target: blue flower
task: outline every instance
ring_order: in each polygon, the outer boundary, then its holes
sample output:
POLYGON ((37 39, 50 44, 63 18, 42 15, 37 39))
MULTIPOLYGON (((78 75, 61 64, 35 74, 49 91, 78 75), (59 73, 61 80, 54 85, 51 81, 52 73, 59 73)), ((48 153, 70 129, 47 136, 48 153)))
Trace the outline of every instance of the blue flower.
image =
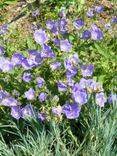
POLYGON ((114 16, 112 19, 112 23, 117 24, 117 16, 114 16))
POLYGON ((30 59, 32 61, 34 65, 38 65, 38 66, 42 64, 43 62, 43 58, 41 57, 41 53, 34 49, 30 49, 32 50, 28 50, 29 57, 29 61, 30 59))
POLYGON ((52 58, 56 56, 56 55, 51 48, 51 47, 45 44, 44 44, 41 51, 41 57, 48 58, 52 58))
POLYGON ((83 76, 84 77, 88 76, 92 76, 94 70, 94 66, 91 64, 83 64, 81 68, 81 72, 83 76))
POLYGON ((86 13, 87 17, 91 18, 92 16, 93 18, 94 14, 92 10, 91 10, 86 13))
POLYGON ((48 95, 46 92, 42 92, 42 94, 41 92, 38 98, 40 102, 43 102, 47 99, 48 95))
POLYGON ((87 95, 85 91, 84 92, 82 91, 75 91, 77 92, 73 92, 72 97, 74 99, 75 103, 82 105, 87 103, 88 99, 87 100, 87 95))
POLYGON ((72 85, 73 87, 75 82, 76 81, 72 80, 72 78, 68 78, 67 81, 67 85, 72 87, 72 85))
POLYGON ((54 26, 54 22, 52 20, 48 20, 46 23, 46 28, 50 30, 52 30, 54 26))
POLYGON ((77 54, 73 54, 75 55, 70 55, 69 58, 65 59, 64 63, 65 71, 66 69, 66 74, 67 78, 71 78, 77 74, 77 65, 80 61, 80 60, 77 54))
POLYGON ((91 25, 91 38, 94 40, 102 40, 103 38, 103 32, 95 25, 91 25))
POLYGON ((53 38, 53 43, 56 45, 60 45, 60 40, 55 38, 54 40, 53 38))
POLYGON ((12 106, 17 106, 17 102, 19 102, 17 100, 8 95, 5 94, 7 93, 3 93, 2 98, 2 102, 1 100, 2 105, 11 107, 12 106))
POLYGON ((51 64, 50 65, 51 70, 53 71, 59 69, 61 65, 61 62, 55 61, 57 62, 54 62, 51 64))
POLYGON ((59 14, 60 17, 65 17, 66 16, 65 11, 66 10, 61 10, 59 14))
POLYGON ((104 6, 96 6, 95 8, 95 12, 100 13, 104 11, 104 6))
POLYGON ((28 104, 23 108, 22 109, 22 118, 29 118, 33 117, 35 113, 34 112, 34 108, 29 104, 28 104))
POLYGON ((103 92, 99 93, 97 93, 96 96, 96 104, 100 106, 100 107, 104 107, 105 101, 106 103, 106 98, 103 92))
POLYGON ((112 27, 110 23, 106 23, 108 24, 105 24, 105 29, 108 30, 112 29, 112 27))
POLYGON ((35 31, 36 29, 37 31, 37 26, 34 22, 33 24, 32 22, 31 29, 35 31))
POLYGON ((22 64, 23 59, 24 59, 21 53, 14 53, 12 56, 11 60, 14 66, 18 66, 22 64))
POLYGON ((36 77, 36 81, 39 88, 42 88, 45 82, 45 81, 42 77, 38 77, 37 79, 36 77))
POLYGON ((48 39, 45 32, 41 27, 40 29, 35 31, 34 34, 34 38, 37 43, 41 45, 45 44, 46 42, 47 44, 48 39))
POLYGON ((30 88, 29 90, 25 92, 25 95, 27 99, 31 101, 35 99, 36 95, 36 94, 34 90, 35 89, 30 88))
POLYGON ((32 12, 32 16, 36 17, 39 13, 39 12, 40 11, 36 10, 32 12))
POLYGON ((72 47, 72 46, 67 39, 63 40, 60 40, 60 47, 61 51, 66 52, 68 52, 72 47))
POLYGON ((8 58, 0 57, 0 69, 5 73, 9 72, 14 69, 14 65, 13 64, 8 58))
POLYGON ((82 39, 87 40, 91 37, 91 32, 88 30, 84 30, 82 34, 82 39))
POLYGON ((47 117, 47 113, 43 113, 43 114, 39 112, 38 113, 38 119, 40 119, 43 123, 45 121, 47 117))
POLYGON ((81 107, 80 107, 76 104, 65 104, 62 109, 62 113, 64 113, 66 115, 67 119, 77 119, 79 116, 79 112, 80 114, 81 107))
POLYGON ((76 29, 80 30, 84 25, 84 20, 80 18, 78 19, 77 19, 73 21, 73 25, 74 25, 76 29))
POLYGON ((25 72, 23 75, 23 81, 28 82, 30 82, 32 80, 32 76, 31 73, 29 73, 25 72))
POLYGON ((11 108, 11 116, 16 119, 19 120, 21 118, 22 114, 21 108, 18 106, 14 106, 12 107, 11 108))
POLYGON ((27 70, 31 69, 36 65, 34 60, 30 58, 24 58, 22 62, 22 66, 23 66, 25 70, 27 70))
POLYGON ((67 90, 67 85, 65 84, 61 81, 59 81, 58 84, 58 91, 63 92, 67 90))

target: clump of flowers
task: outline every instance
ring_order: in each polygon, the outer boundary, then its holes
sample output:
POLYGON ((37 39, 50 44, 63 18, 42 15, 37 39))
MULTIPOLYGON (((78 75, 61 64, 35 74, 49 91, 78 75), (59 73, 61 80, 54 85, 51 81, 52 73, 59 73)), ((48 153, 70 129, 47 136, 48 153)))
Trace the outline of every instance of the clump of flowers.
MULTIPOLYGON (((92 77, 95 69, 94 65, 86 62, 82 62, 74 48, 74 42, 70 41, 68 37, 70 33, 66 16, 64 11, 60 11, 60 19, 55 21, 49 19, 46 23, 45 29, 41 27, 34 31, 34 39, 36 43, 39 47, 38 49, 31 49, 27 50, 25 57, 21 52, 14 53, 11 58, 3 56, 5 52, 4 47, 0 46, 0 65, 0 69, 2 74, 9 74, 9 76, 13 76, 13 70, 17 77, 13 80, 23 87, 20 91, 13 86, 15 90, 9 92, 4 90, 4 86, 0 91, 0 104, 7 107, 11 108, 11 116, 18 120, 21 118, 31 118, 35 116, 44 122, 46 120, 58 117, 66 116, 67 119, 77 119, 82 111, 82 107, 86 107, 90 99, 93 95, 95 102, 99 107, 103 107, 106 102, 106 97, 104 93, 104 89, 100 83, 95 81, 92 77), (21 72, 18 76, 17 70, 21 72), (55 97, 57 97, 57 101, 55 102, 55 97), (18 79, 20 76, 20 81, 18 79)), ((92 40, 101 41, 103 38, 103 33, 101 29, 97 25, 93 24, 90 26, 90 30, 85 29, 85 21, 81 18, 73 20, 72 25, 73 29, 76 33, 80 30, 82 35, 81 36, 81 40, 92 40)), ((99 13, 103 11, 104 8, 101 6, 97 6, 94 11, 92 10, 87 13, 87 17, 92 18, 95 12, 99 13)), ((34 10, 33 15, 35 17, 39 14, 38 10, 34 10)), ((116 17, 113 18, 113 23, 116 23, 116 17)))

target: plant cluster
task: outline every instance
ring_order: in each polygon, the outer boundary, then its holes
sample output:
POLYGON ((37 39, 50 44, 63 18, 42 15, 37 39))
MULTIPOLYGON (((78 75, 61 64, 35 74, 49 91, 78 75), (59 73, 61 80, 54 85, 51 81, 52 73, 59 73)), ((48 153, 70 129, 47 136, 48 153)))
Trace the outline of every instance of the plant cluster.
MULTIPOLYGON (((0 83, 1 87, 0 94, 0 99, 1 107, 4 106, 11 108, 11 116, 16 119, 37 117, 43 121, 52 119, 54 118, 61 119, 64 114, 68 119, 77 119, 84 106, 89 103, 96 103, 99 107, 103 107, 107 100, 101 83, 98 82, 94 79, 92 77, 95 68, 93 63, 86 63, 83 58, 78 55, 78 40, 82 40, 84 44, 86 41, 88 44, 93 42, 101 43, 103 39, 104 35, 103 31, 95 24, 90 24, 90 31, 87 27, 83 18, 78 18, 72 21, 66 19, 66 15, 64 10, 62 10, 59 15, 59 19, 55 20, 47 20, 46 26, 37 28, 39 27, 36 25, 31 25, 34 32, 34 40, 37 44, 35 49, 29 49, 24 53, 20 52, 16 52, 11 56, 5 53, 5 48, 2 46, 0 46, 0 66, 1 78, 0 83)), ((103 12, 104 8, 103 6, 96 6, 94 10, 91 10, 86 13, 87 18, 92 18, 94 14, 103 12)), ((117 22, 117 17, 113 16, 111 25, 110 23, 105 25, 105 29, 108 30, 112 29, 112 25, 115 25, 117 22)), ((0 29, 0 34, 3 35, 8 33, 8 26, 2 25, 0 29)), ((39 11, 35 10, 31 15, 35 18, 39 15, 39 11)), ((111 101, 112 96, 109 94, 109 101, 111 101)), ((98 44, 95 45, 98 47, 98 44)), ((116 100, 116 94, 115 97, 116 100)))

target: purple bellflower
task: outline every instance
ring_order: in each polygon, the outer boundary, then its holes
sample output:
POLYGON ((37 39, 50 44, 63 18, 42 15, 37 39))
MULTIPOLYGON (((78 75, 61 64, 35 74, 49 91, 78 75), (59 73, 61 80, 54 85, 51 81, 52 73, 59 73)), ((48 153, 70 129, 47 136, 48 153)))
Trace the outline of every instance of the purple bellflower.
POLYGON ((84 30, 82 34, 82 39, 87 40, 91 37, 91 32, 88 30, 84 30))
POLYGON ((33 88, 30 88, 29 90, 25 92, 25 95, 28 101, 29 99, 31 101, 35 99, 36 95, 36 94, 33 88))
POLYGON ((114 16, 112 19, 112 23, 117 24, 117 16, 114 16))
POLYGON ((46 23, 46 28, 50 30, 52 30, 54 26, 54 22, 52 20, 48 20, 46 23))
POLYGON ((23 75, 23 79, 22 77, 23 81, 27 82, 30 82, 32 80, 32 76, 31 73, 25 72, 23 75))
POLYGON ((43 123, 45 121, 47 117, 47 113, 43 114, 39 112, 38 113, 38 119, 40 119, 43 123))
POLYGON ((95 8, 95 12, 100 13, 104 11, 104 6, 103 5, 101 6, 96 6, 95 8))
POLYGON ((86 104, 88 100, 87 101, 87 96, 86 92, 78 91, 74 92, 73 91, 72 97, 76 103, 81 105, 86 104))
POLYGON ((38 77, 36 80, 37 84, 39 88, 42 88, 45 82, 45 81, 42 77, 38 77))
POLYGON ((68 52, 72 47, 72 46, 67 39, 63 40, 60 40, 60 47, 61 51, 66 52, 68 52))
POLYGON ((34 38, 37 43, 41 45, 45 44, 46 42, 47 44, 48 39, 45 32, 41 27, 40 29, 35 31, 34 34, 34 38))
POLYGON ((57 62, 54 62, 51 64, 50 65, 51 70, 53 71, 59 69, 61 65, 61 62, 55 61, 57 62))
POLYGON ((94 66, 91 64, 83 64, 81 68, 81 72, 83 76, 84 77, 88 76, 92 76, 94 70, 94 66))
POLYGON ((73 21, 73 23, 74 27, 79 30, 84 26, 84 20, 80 18, 79 18, 73 21))
POLYGON ((59 92, 63 92, 67 90, 67 85, 65 84, 61 81, 59 81, 58 84, 58 90, 59 92))
POLYGON ((45 44, 44 44, 42 49, 41 52, 41 57, 46 58, 52 58, 56 56, 55 54, 51 48, 51 47, 45 44))
POLYGON ((11 116, 16 119, 19 120, 21 118, 22 114, 21 108, 18 106, 14 106, 12 107, 11 108, 11 116))
POLYGON ((103 92, 99 93, 97 93, 96 96, 96 104, 100 106, 100 107, 104 107, 105 101, 106 103, 106 98, 103 92))
POLYGON ((47 99, 48 95, 46 92, 42 92, 42 94, 41 92, 38 98, 41 103, 45 101, 47 99))
POLYGON ((22 118, 30 118, 34 116, 34 111, 33 107, 29 104, 28 104, 23 108, 22 109, 22 118))
POLYGON ((86 15, 86 16, 90 18, 94 16, 94 14, 92 10, 91 10, 87 12, 86 15))
POLYGON ((64 113, 66 115, 67 119, 77 119, 79 116, 79 112, 80 114, 81 107, 80 107, 76 104, 65 104, 62 109, 62 113, 64 113))
POLYGON ((39 11, 37 10, 36 10, 32 12, 32 16, 35 17, 38 15, 39 15, 39 11))
POLYGON ((102 40, 103 38, 103 32, 95 25, 91 25, 91 36, 92 40, 102 40))
POLYGON ((14 66, 18 66, 22 64, 23 58, 22 54, 20 53, 15 53, 12 55, 11 62, 12 62, 14 66))

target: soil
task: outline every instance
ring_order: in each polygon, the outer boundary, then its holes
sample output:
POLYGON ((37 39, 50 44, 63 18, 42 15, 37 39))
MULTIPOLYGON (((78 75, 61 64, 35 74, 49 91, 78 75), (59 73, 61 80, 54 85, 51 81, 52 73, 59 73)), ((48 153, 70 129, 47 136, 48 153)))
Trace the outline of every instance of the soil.
MULTIPOLYGON (((104 26, 110 19, 111 15, 115 14, 115 13, 117 9, 117 5, 114 4, 117 2, 113 3, 112 1, 106 0, 100 0, 102 1, 96 0, 90 0, 90 1, 88 0, 87 3, 88 8, 92 9, 93 8, 97 5, 104 5, 105 9, 105 11, 99 15, 101 16, 97 18, 99 19, 98 20, 96 24, 100 27, 103 25, 104 26)), ((10 5, 4 8, 0 13, 0 25, 3 24, 7 24, 20 15, 20 13, 24 11, 25 13, 25 9, 26 5, 25 1, 21 1, 14 4, 10 5)), ((16 20, 11 23, 11 27, 12 25, 13 27, 18 29, 25 37, 30 35, 31 33, 31 25, 32 21, 31 17, 28 17, 30 16, 24 13, 24 15, 20 17, 16 20)), ((115 31, 116 33, 116 28, 115 31)))

